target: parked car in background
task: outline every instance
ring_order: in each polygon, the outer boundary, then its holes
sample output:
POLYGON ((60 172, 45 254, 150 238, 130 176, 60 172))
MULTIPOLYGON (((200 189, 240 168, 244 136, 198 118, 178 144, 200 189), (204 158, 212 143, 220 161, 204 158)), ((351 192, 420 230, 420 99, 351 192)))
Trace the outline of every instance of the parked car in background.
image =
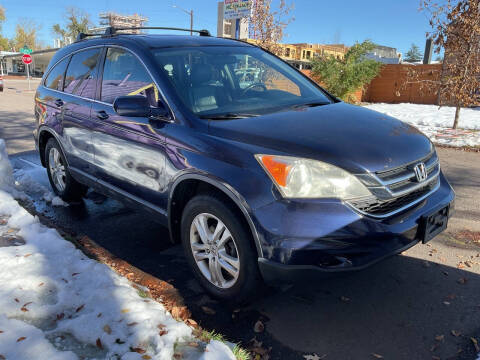
POLYGON ((4 87, 4 83, 3 76, 0 76, 0 92, 3 92, 4 87))
POLYGON ((199 36, 120 34, 110 27, 105 35, 80 40, 59 50, 53 58, 38 88, 35 98, 36 129, 34 134, 40 157, 54 191, 66 201, 82 199, 89 187, 135 206, 150 210, 158 220, 169 227, 172 242, 182 242, 189 263, 196 277, 210 294, 223 299, 240 300, 252 295, 261 282, 292 281, 309 273, 329 273, 359 270, 421 242, 425 243, 445 229, 452 210, 454 192, 442 173, 434 145, 418 130, 398 120, 364 108, 343 103, 281 59, 253 45, 238 41, 211 37, 203 30, 199 36))

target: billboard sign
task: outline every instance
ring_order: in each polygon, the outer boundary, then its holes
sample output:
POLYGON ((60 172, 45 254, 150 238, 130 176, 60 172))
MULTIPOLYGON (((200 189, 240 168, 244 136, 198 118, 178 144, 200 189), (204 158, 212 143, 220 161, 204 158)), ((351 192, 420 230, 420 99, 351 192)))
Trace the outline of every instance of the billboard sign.
POLYGON ((252 1, 250 0, 224 0, 224 19, 233 19, 246 18, 250 16, 252 1))

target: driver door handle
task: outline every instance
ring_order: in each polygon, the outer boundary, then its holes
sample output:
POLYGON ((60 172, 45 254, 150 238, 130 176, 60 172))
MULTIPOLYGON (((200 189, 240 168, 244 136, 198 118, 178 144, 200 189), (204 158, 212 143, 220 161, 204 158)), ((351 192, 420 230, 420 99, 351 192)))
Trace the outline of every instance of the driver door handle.
POLYGON ((97 111, 96 115, 98 119, 105 120, 109 118, 109 115, 105 112, 107 111, 102 110, 101 111, 97 111))
POLYGON ((59 98, 58 100, 57 98, 54 102, 56 106, 60 107, 64 106, 64 104, 63 100, 59 98))

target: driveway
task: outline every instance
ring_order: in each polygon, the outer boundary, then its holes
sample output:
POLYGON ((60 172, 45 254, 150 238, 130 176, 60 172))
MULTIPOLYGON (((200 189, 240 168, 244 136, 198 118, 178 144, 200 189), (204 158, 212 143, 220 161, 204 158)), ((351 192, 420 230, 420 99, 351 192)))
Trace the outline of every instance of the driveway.
MULTIPOLYGON (((52 219, 60 229, 78 235, 86 235, 117 256, 146 272, 171 283, 181 292, 195 319, 204 327, 225 334, 229 340, 246 344, 254 337, 267 349, 271 347, 270 359, 303 359, 304 354, 326 355, 325 359, 374 359, 381 355, 386 359, 476 359, 471 337, 480 338, 480 243, 474 242, 464 230, 480 231, 480 154, 447 149, 438 149, 443 169, 457 192, 456 213, 449 226, 449 230, 426 245, 417 245, 401 255, 389 259, 361 272, 328 278, 281 289, 264 289, 253 303, 240 309, 215 301, 205 294, 193 278, 182 255, 181 246, 169 244, 167 230, 156 223, 151 215, 130 210, 119 203, 91 192, 83 204, 66 207, 50 207, 35 193, 30 194, 38 212, 52 219), (266 325, 263 333, 254 333, 254 324, 259 320, 266 325)), ((37 154, 27 152, 32 149, 31 132, 33 127, 25 118, 17 119, 17 103, 28 114, 25 100, 32 109, 32 94, 15 93, 10 95, 17 102, 5 103, 0 93, 0 137, 5 137, 15 168, 34 168, 39 166, 37 154)), ((46 183, 46 175, 40 180, 46 183)))

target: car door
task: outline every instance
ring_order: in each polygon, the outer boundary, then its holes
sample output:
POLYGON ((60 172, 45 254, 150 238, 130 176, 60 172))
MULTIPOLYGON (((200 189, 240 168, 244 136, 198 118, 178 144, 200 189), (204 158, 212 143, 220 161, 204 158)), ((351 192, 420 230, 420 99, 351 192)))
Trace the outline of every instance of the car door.
POLYGON ((147 97, 151 106, 156 107, 161 101, 159 92, 150 74, 137 55, 126 49, 117 47, 108 47, 106 51, 97 97, 92 109, 92 118, 96 123, 93 139, 95 156, 95 175, 103 185, 121 194, 139 199, 155 205, 165 210, 167 202, 165 174, 165 137, 162 133, 162 121, 153 126, 148 118, 120 116, 114 110, 112 105, 118 96, 140 95, 147 97))
POLYGON ((79 170, 88 174, 92 173, 94 159, 92 139, 92 131, 95 124, 91 119, 91 108, 95 97, 98 72, 98 64, 103 47, 95 47, 82 50, 73 54, 68 65, 65 76, 65 81, 63 89, 63 129, 64 147, 70 167, 74 170, 79 170))

